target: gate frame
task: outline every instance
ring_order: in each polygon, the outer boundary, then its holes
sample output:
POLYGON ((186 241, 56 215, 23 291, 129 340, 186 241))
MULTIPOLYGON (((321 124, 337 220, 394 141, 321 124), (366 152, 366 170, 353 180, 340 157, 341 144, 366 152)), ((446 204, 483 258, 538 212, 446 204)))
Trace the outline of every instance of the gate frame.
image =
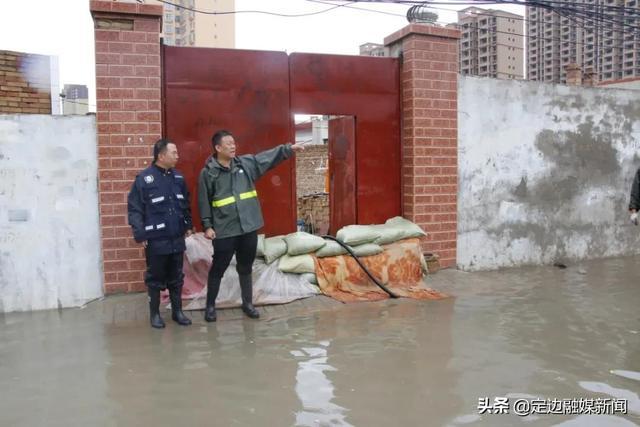
MULTIPOLYGON (((90 9, 95 25, 96 61, 97 143, 98 147, 100 218, 105 293, 144 291, 145 287, 142 279, 145 266, 143 250, 131 237, 131 232, 127 223, 126 196, 134 176, 150 162, 152 145, 161 135, 161 94, 160 39, 162 6, 108 1, 90 0, 90 9)), ((439 254, 442 266, 455 266, 457 215, 457 84, 459 30, 416 24, 408 26, 386 38, 385 44, 400 61, 402 156, 402 214, 430 232, 423 250, 439 254)))

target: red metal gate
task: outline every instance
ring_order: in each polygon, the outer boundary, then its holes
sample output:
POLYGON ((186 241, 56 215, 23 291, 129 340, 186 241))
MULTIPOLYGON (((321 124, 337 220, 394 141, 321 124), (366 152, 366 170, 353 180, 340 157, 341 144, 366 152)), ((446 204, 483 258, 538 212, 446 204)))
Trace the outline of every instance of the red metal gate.
MULTIPOLYGON (((294 139, 293 114, 323 114, 356 116, 356 167, 344 167, 345 173, 354 173, 355 197, 341 199, 339 203, 352 203, 356 206, 340 206, 355 213, 355 222, 362 224, 379 222, 401 213, 400 170, 399 63, 397 59, 307 54, 293 54, 289 57, 283 52, 252 51, 229 49, 190 48, 163 46, 163 134, 178 144, 181 158, 178 166, 185 174, 192 197, 192 210, 198 226, 197 199, 197 176, 211 152, 211 136, 217 129, 226 129, 235 134, 239 154, 257 152, 294 139)), ((257 187, 265 219, 264 232, 269 235, 290 233, 295 230, 296 216, 295 163, 288 160, 260 180, 257 187)))
POLYGON ((328 149, 330 182, 329 204, 330 208, 330 223, 329 233, 333 235, 343 226, 357 223, 357 204, 356 171, 356 149, 355 120, 353 116, 343 116, 330 119, 328 126, 329 151, 328 149))
POLYGON ((355 116, 356 122, 356 209, 358 225, 383 222, 387 218, 401 214, 400 161, 401 148, 400 133, 399 59, 394 58, 379 58, 359 56, 329 55, 295 53, 289 56, 291 88, 291 108, 294 113, 305 114, 322 114, 355 116))

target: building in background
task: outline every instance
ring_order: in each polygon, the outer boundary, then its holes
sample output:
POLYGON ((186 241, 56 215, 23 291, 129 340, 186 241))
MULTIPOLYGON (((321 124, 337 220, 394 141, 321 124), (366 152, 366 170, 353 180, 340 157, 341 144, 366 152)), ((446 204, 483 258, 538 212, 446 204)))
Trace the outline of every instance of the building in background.
POLYGON ((172 0, 176 6, 161 2, 157 0, 146 0, 145 3, 162 5, 164 9, 162 36, 165 44, 169 45, 182 46, 226 48, 235 48, 235 14, 218 15, 199 13, 195 11, 220 12, 235 11, 235 0, 172 0))
POLYGON ((500 10, 484 9, 471 7, 458 11, 458 23, 449 25, 458 28, 461 32, 461 37, 459 43, 460 74, 507 79, 524 79, 524 28, 522 16, 500 10))
POLYGON ((62 92, 60 96, 62 100, 62 114, 67 115, 86 115, 89 111, 88 87, 85 85, 65 84, 62 92))
MULTIPOLYGON (((584 72, 593 74, 596 81, 602 82, 640 77, 640 38, 633 26, 637 27, 640 8, 638 0, 585 0, 584 4, 589 5, 589 9, 600 14, 602 20, 595 22, 568 16, 562 16, 554 11, 541 8, 528 7, 526 12, 528 45, 527 64, 528 79, 554 83, 567 83, 567 69, 572 64, 577 64, 584 72), (613 21, 629 24, 629 26, 616 25, 613 21)), ((575 4, 575 0, 557 0, 558 5, 565 3, 569 6, 575 4)))
POLYGON ((309 116, 311 117, 307 120, 295 124, 295 139, 296 143, 308 143, 316 145, 323 145, 328 143, 328 124, 329 116, 309 116))
POLYGON ((366 43, 359 46, 359 54, 363 56, 371 56, 382 57, 389 56, 388 50, 384 45, 375 43, 366 43))

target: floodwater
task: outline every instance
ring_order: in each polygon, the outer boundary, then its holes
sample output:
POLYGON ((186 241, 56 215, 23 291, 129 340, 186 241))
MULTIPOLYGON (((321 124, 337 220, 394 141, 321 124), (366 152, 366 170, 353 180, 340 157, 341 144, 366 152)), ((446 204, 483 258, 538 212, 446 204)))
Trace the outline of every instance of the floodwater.
POLYGON ((138 320, 115 322, 117 314, 105 314, 109 298, 78 309, 0 315, 0 426, 240 425, 298 426, 627 426, 640 425, 640 257, 593 261, 563 269, 552 267, 528 268, 478 273, 442 271, 427 279, 431 286, 454 297, 440 301, 395 300, 376 303, 358 303, 297 315, 265 316, 261 321, 229 320, 206 325, 200 312, 193 313, 194 326, 178 327, 165 313, 166 330, 151 330, 144 311, 138 320), (596 397, 608 402, 601 415, 539 413, 521 417, 513 413, 515 400, 575 399, 592 409, 596 397), (491 414, 479 409, 480 402, 493 406, 497 398, 507 398, 509 414, 491 414), (626 404, 626 415, 612 405, 626 404))

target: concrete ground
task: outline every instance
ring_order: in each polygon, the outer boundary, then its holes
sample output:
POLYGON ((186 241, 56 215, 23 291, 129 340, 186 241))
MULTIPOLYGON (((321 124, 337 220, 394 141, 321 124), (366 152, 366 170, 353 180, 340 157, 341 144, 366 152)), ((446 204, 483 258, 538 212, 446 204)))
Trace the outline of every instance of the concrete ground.
POLYGON ((321 296, 284 305, 259 308, 263 317, 258 322, 244 318, 239 310, 220 310, 218 323, 206 324, 200 312, 192 312, 193 326, 178 327, 165 312, 166 330, 150 329, 145 295, 113 296, 78 309, 0 315, 0 426, 104 426, 141 425, 406 426, 514 426, 627 426, 640 425, 640 284, 640 256, 587 262, 566 268, 540 267, 468 274, 450 269, 428 277, 428 285, 453 297, 440 301, 391 300, 375 303, 342 304, 321 296), (547 414, 562 407, 552 399, 567 399, 567 414, 547 414), (579 414, 599 410, 599 415, 579 414), (515 415, 516 405, 524 415, 515 415))

